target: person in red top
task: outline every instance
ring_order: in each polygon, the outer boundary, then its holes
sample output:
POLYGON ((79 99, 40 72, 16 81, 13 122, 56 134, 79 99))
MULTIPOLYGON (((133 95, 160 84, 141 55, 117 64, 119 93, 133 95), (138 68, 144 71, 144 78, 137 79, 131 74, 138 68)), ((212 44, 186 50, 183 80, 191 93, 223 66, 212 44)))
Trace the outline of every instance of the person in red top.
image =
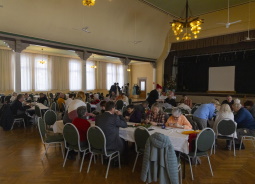
POLYGON ((90 125, 90 124, 85 118, 86 111, 86 107, 85 106, 81 106, 77 108, 77 111, 78 117, 74 119, 72 123, 73 123, 78 130, 80 137, 80 143, 81 147, 87 146, 88 145, 87 142, 87 130, 89 129, 90 125))

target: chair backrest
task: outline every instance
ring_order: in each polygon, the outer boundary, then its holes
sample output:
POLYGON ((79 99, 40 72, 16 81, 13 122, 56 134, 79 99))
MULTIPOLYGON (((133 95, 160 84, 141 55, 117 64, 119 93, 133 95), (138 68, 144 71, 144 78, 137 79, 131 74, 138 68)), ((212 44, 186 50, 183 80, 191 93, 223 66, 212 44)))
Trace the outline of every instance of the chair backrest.
POLYGON ((46 128, 44 120, 40 117, 38 119, 38 128, 41 139, 43 143, 45 143, 44 140, 45 140, 46 128))
POLYGON ((64 112, 66 111, 66 107, 65 103, 62 103, 62 110, 61 108, 62 112, 64 112))
POLYGON ((53 99, 54 98, 52 93, 49 93, 50 98, 53 99))
POLYGON ((46 106, 48 105, 47 99, 46 101, 45 99, 43 104, 46 106))
POLYGON ((56 111, 48 110, 47 110, 44 115, 44 120, 47 126, 48 125, 53 125, 57 120, 57 116, 55 112, 56 111))
POLYGON ((194 106, 191 111, 191 114, 195 114, 194 113, 198 108, 198 106, 194 106))
POLYGON ((122 100, 118 100, 115 105, 115 106, 117 110, 122 110, 123 106, 124 106, 124 102, 122 100))
POLYGON ((65 143, 65 147, 71 149, 71 150, 75 149, 81 151, 80 142, 80 136, 78 131, 76 127, 71 123, 67 123, 67 125, 66 123, 63 129, 63 135, 65 143))
POLYGON ((230 119, 224 119, 220 121, 217 126, 217 132, 222 135, 232 135, 236 130, 236 126, 234 121, 230 119))
POLYGON ((42 117, 41 110, 38 105, 35 105, 35 113, 37 117, 42 117))
POLYGON ((215 135, 214 131, 210 128, 206 128, 202 130, 197 136, 195 144, 195 157, 197 152, 205 152, 211 149, 214 143, 215 139, 215 135))
POLYGON ((165 113, 170 114, 172 113, 172 109, 167 108, 167 109, 164 110, 165 113))
POLYGON ((146 142, 147 140, 150 136, 150 135, 148 131, 145 127, 139 127, 135 129, 134 134, 136 149, 137 153, 140 149, 144 149, 145 147, 146 142))
POLYGON ((90 103, 86 103, 87 108, 87 112, 90 113, 91 113, 91 104, 90 103))
POLYGON ((56 102, 53 102, 51 105, 50 109, 54 111, 56 111, 56 102))
POLYGON ((87 138, 89 146, 89 148, 90 152, 94 152, 103 154, 107 155, 106 148, 106 139, 104 134, 102 130, 98 126, 94 126, 89 128, 87 134, 87 138))

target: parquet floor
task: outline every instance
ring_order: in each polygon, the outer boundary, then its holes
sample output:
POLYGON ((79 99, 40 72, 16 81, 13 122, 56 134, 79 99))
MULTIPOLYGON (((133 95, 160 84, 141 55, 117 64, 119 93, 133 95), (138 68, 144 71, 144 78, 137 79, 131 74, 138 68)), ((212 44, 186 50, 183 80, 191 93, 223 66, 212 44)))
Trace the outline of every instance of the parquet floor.
MULTIPOLYGON (((130 157, 128 165, 122 165, 121 169, 111 167, 109 173, 108 179, 104 178, 106 169, 106 165, 102 165, 99 161, 96 164, 92 163, 90 173, 86 173, 89 159, 86 157, 84 162, 83 171, 79 173, 79 166, 80 160, 70 161, 68 160, 65 167, 62 167, 63 159, 59 148, 50 148, 47 156, 42 162, 40 158, 44 150, 44 147, 41 143, 37 128, 32 127, 26 128, 28 129, 19 128, 6 132, 0 129, 0 184, 24 184, 22 183, 31 184, 54 184, 58 183, 65 184, 73 183, 104 184, 133 184, 144 183, 140 181, 141 159, 138 162, 135 173, 131 172, 134 160, 135 153, 130 150, 130 157)), ((223 150, 224 142, 219 142, 219 147, 216 151, 216 155, 212 155, 211 158, 212 167, 214 172, 214 178, 210 174, 209 167, 206 159, 202 157, 202 164, 197 166, 193 166, 195 181, 191 180, 190 172, 188 164, 186 164, 186 177, 183 181, 184 184, 188 184, 192 183, 199 184, 215 183, 228 184, 255 184, 255 151, 250 142, 245 142, 246 150, 237 151, 237 155, 235 158, 232 151, 223 150)))

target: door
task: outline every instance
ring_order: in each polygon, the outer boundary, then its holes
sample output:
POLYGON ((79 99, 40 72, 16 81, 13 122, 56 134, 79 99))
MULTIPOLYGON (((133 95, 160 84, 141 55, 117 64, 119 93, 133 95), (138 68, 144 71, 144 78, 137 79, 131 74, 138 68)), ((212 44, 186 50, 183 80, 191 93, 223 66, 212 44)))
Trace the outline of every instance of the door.
POLYGON ((141 98, 145 99, 146 97, 146 85, 147 87, 146 83, 147 79, 145 78, 138 78, 138 84, 140 88, 140 98, 141 98))

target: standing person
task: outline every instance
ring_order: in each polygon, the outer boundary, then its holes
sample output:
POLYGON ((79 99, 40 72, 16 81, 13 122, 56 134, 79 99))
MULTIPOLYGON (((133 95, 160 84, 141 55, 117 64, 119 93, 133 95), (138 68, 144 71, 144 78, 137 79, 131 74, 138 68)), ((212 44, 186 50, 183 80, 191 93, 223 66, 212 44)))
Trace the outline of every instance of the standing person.
POLYGON ((100 127, 104 133, 106 138, 106 149, 109 151, 119 151, 122 153, 124 150, 124 140, 119 137, 119 127, 124 128, 128 127, 127 126, 127 124, 123 116, 122 116, 120 111, 116 111, 115 108, 115 103, 111 101, 109 101, 108 103, 107 101, 105 108, 105 112, 101 115, 97 116, 95 121, 95 125, 100 127))
POLYGON ((234 104, 234 99, 233 101, 232 96, 229 95, 225 98, 227 99, 223 101, 222 104, 228 104, 230 107, 231 109, 233 104, 234 104))
POLYGON ((200 105, 196 111, 194 112, 193 116, 193 120, 197 123, 200 130, 201 130, 207 127, 207 123, 209 119, 212 119, 215 115, 216 117, 215 110, 216 108, 219 104, 219 102, 215 100, 212 100, 212 102, 208 104, 204 104, 200 105))
POLYGON ((109 92, 110 96, 111 99, 113 93, 113 91, 115 95, 116 93, 116 83, 114 83, 111 87, 109 92))
POLYGON ((119 96, 120 94, 121 88, 119 87, 119 83, 116 83, 116 94, 115 92, 116 96, 119 96))
POLYGON ((23 104, 24 100, 24 96, 23 94, 19 94, 19 96, 18 94, 16 100, 14 100, 10 107, 14 116, 14 118, 23 118, 25 122, 26 125, 28 125, 28 117, 25 112, 27 108, 28 109, 32 106, 24 105, 23 104))
POLYGON ((149 105, 150 108, 155 102, 157 102, 159 99, 159 97, 162 90, 162 85, 161 87, 158 83, 156 86, 156 89, 152 90, 149 94, 148 98, 145 100, 148 101, 149 105))

